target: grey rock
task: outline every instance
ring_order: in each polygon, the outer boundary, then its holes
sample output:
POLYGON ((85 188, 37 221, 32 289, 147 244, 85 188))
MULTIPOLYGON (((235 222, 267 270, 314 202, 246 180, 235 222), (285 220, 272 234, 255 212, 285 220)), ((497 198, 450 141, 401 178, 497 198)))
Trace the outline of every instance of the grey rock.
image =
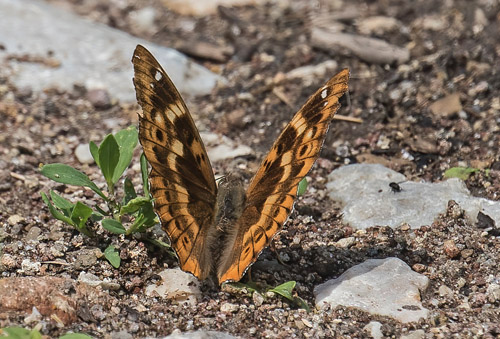
POLYGON ((500 226, 500 203, 498 202, 471 196, 469 191, 461 180, 454 178, 438 183, 421 183, 405 181, 405 176, 378 164, 355 164, 341 167, 333 171, 328 177, 327 190, 330 198, 342 204, 343 221, 358 229, 363 229, 377 225, 395 227, 407 223, 412 228, 418 228, 424 225, 430 225, 439 214, 446 212, 449 200, 453 200, 458 203, 472 223, 477 223, 477 216, 480 211, 495 220, 496 224, 500 226), (396 192, 388 185, 392 182, 397 183, 402 190, 396 192))
POLYGON ((32 0, 1 0, 0 7, 1 18, 0 23, 0 34, 4 48, 0 52, 0 58, 15 55, 26 55, 42 62, 24 62, 13 59, 8 62, 9 68, 2 70, 2 74, 8 75, 18 87, 28 86, 38 91, 48 87, 54 87, 71 90, 74 84, 83 84, 87 89, 106 88, 111 96, 123 101, 135 102, 135 95, 132 84, 133 70, 130 60, 136 44, 144 44, 158 59, 181 92, 192 95, 206 94, 210 92, 219 77, 205 68, 194 63, 175 50, 153 44, 102 24, 86 20, 74 14, 40 1, 32 0))
POLYGON ((372 314, 392 317, 404 323, 417 321, 428 316, 428 310, 423 307, 420 300, 420 291, 427 288, 429 279, 425 276, 412 271, 408 265, 398 258, 388 258, 384 259, 371 259, 344 272, 339 278, 330 280, 318 286, 314 290, 317 307, 321 308, 328 304, 334 307, 341 305, 361 309, 372 314))

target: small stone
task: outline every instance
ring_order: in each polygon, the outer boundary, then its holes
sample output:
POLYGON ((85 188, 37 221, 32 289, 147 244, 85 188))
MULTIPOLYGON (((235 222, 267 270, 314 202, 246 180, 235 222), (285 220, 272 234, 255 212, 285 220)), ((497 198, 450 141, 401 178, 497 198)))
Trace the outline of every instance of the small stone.
POLYGON ((453 292, 449 287, 445 285, 441 285, 438 290, 440 296, 445 296, 449 297, 453 296, 453 292))
POLYGON ((32 261, 28 259, 24 259, 21 264, 21 268, 23 272, 27 275, 34 275, 40 271, 41 264, 38 262, 32 262, 32 261))
POLYGON ((417 263, 412 266, 412 269, 416 272, 421 273, 427 270, 427 266, 423 264, 417 263))
POLYGON ((337 241, 336 244, 341 248, 347 248, 351 247, 354 243, 355 242, 355 238, 353 237, 346 237, 348 238, 343 238, 337 241))
POLYGON ((363 329, 369 333, 371 338, 377 339, 381 339, 385 337, 384 336, 381 330, 382 326, 383 325, 379 322, 375 321, 372 321, 366 325, 363 329))
POLYGON ((500 301, 500 285, 498 284, 493 283, 488 286, 486 293, 491 303, 495 302, 500 301))
POLYGON ((107 90, 103 89, 90 89, 87 94, 87 98, 94 107, 95 108, 99 110, 106 109, 110 107, 111 107, 111 99, 109 94, 107 90))
POLYGON ((3 254, 0 258, 0 267, 3 267, 7 269, 13 269, 17 267, 17 264, 15 259, 12 255, 8 254, 3 254))
POLYGON ((230 313, 234 313, 238 311, 239 309, 239 305, 231 303, 225 302, 227 303, 223 303, 220 308, 221 312, 230 313))
POLYGON ((178 268, 174 269, 166 269, 158 274, 163 280, 159 283, 148 285, 145 290, 145 294, 149 296, 158 295, 163 298, 174 300, 180 303, 185 303, 189 305, 195 305, 199 297, 201 297, 200 285, 198 280, 192 275, 183 271, 178 268))
POLYGON ((454 258, 460 254, 460 250, 457 247, 454 241, 455 240, 445 240, 443 244, 443 249, 446 254, 449 258, 454 258))
POLYGON ((21 223, 25 221, 25 218, 21 216, 16 214, 17 215, 13 215, 8 218, 7 221, 11 227, 17 224, 21 223))
POLYGON ((460 100, 459 93, 455 93, 447 96, 436 101, 428 107, 433 114, 445 117, 449 117, 458 112, 462 110, 462 106, 460 100))
POLYGON ((257 307, 262 305, 264 301, 264 297, 260 293, 256 292, 254 292, 252 296, 253 301, 255 306, 257 306, 257 307))
POLYGON ((474 251, 473 249, 465 249, 460 252, 461 257, 465 258, 464 259, 468 258, 473 255, 474 251))
POLYGON ((94 162, 94 160, 90 151, 89 146, 88 144, 79 144, 76 148, 74 153, 78 161, 83 164, 90 164, 94 162))
POLYGON ((460 277, 457 282, 457 287, 460 288, 464 287, 466 284, 467 283, 465 279, 461 277, 460 277))
POLYGON ((37 239, 40 235, 42 231, 39 227, 35 226, 29 230, 29 231, 26 236, 26 240, 29 241, 33 241, 37 240, 37 239))

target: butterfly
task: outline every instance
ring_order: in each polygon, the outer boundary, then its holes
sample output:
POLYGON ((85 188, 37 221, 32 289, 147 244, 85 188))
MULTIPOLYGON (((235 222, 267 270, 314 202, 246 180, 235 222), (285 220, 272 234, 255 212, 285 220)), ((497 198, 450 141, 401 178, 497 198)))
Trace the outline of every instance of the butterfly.
POLYGON ((138 44, 133 54, 134 82, 137 99, 143 111, 139 115, 139 139, 151 168, 149 177, 151 194, 154 200, 154 208, 178 258, 181 269, 192 274, 201 280, 213 278, 220 284, 227 281, 239 281, 250 265, 256 261, 260 253, 282 228, 292 210, 297 196, 298 184, 308 173, 318 156, 331 120, 340 106, 339 99, 348 89, 349 70, 345 69, 334 76, 311 96, 280 134, 245 191, 241 180, 233 175, 225 176, 217 185, 207 153, 199 133, 182 97, 159 63, 147 49, 138 44))

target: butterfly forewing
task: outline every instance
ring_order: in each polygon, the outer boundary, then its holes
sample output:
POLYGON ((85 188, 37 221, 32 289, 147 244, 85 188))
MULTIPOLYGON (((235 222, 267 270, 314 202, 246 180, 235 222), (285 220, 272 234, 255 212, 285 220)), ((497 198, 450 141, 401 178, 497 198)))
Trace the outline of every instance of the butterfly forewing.
POLYGON ((202 279, 207 278, 213 264, 209 241, 215 231, 213 224, 217 190, 213 172, 206 151, 199 134, 182 98, 170 79, 156 60, 145 48, 139 45, 134 52, 132 61, 134 66, 134 82, 137 98, 143 112, 139 119, 139 138, 146 157, 152 168, 150 175, 150 190, 154 200, 155 209, 179 259, 181 268, 202 279))
POLYGON ((259 254, 269 243, 274 235, 279 231, 291 212, 297 195, 298 184, 309 171, 319 155, 329 125, 335 113, 340 106, 339 99, 348 89, 349 70, 345 69, 332 78, 314 94, 310 97, 306 103, 296 114, 277 139, 252 180, 246 192, 246 203, 242 214, 234 227, 229 230, 226 246, 223 251, 217 270, 219 282, 240 280, 246 270, 257 258, 259 254))

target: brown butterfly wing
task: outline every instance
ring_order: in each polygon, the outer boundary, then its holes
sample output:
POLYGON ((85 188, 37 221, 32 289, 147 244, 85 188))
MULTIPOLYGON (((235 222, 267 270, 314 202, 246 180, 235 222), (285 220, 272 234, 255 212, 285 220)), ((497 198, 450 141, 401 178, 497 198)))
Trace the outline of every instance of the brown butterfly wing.
POLYGON ((152 54, 139 44, 134 52, 132 61, 134 66, 134 82, 137 98, 143 112, 139 117, 139 138, 146 157, 152 168, 150 174, 150 190, 153 197, 155 210, 159 217, 163 228, 171 239, 171 245, 179 257, 181 269, 190 272, 200 279, 205 279, 209 274, 213 264, 208 241, 215 230, 213 224, 217 190, 213 172, 202 140, 191 116, 182 98, 172 82, 152 54))
POLYGON ((348 89, 349 70, 345 69, 331 78, 328 82, 309 98, 305 105, 299 110, 277 139, 252 180, 246 193, 246 201, 244 209, 234 228, 229 230, 228 241, 218 265, 217 273, 219 282, 240 280, 248 267, 255 261, 262 250, 268 245, 275 234, 279 231, 291 212, 297 195, 298 184, 307 174, 318 157, 330 123, 334 115, 340 106, 339 99, 348 89))

